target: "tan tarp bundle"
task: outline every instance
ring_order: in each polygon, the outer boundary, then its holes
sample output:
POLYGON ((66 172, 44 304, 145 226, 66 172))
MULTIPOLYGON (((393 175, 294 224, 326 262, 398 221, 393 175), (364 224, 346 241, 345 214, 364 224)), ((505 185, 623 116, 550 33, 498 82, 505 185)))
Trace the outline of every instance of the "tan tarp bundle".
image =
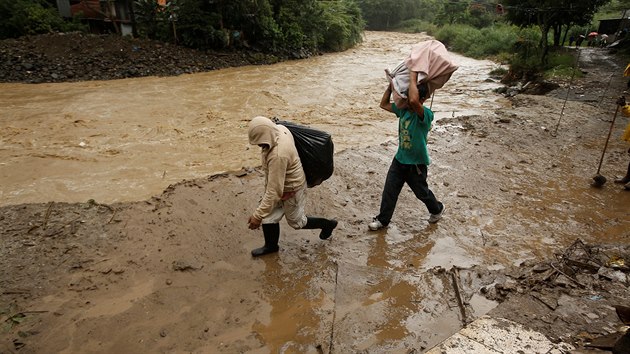
POLYGON ((394 101, 398 107, 405 107, 406 103, 409 84, 409 70, 418 72, 418 82, 428 82, 429 92, 431 96, 435 90, 441 88, 449 80, 451 76, 458 68, 451 60, 444 44, 436 40, 428 40, 417 44, 413 46, 408 57, 403 60, 396 68, 391 71, 385 69, 388 80, 393 84, 394 101))

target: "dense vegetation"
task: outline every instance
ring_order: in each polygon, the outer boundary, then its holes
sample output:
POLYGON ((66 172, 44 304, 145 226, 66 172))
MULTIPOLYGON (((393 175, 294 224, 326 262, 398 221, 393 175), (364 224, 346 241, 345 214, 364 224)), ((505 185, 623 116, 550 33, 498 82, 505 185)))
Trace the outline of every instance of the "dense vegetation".
MULTIPOLYGON (((572 66, 563 47, 569 37, 577 38, 581 34, 597 29, 593 18, 621 16, 622 9, 630 9, 630 0, 501 0, 500 4, 493 0, 205 0, 166 0, 166 6, 159 5, 157 0, 132 0, 135 21, 134 35, 178 44, 197 49, 220 49, 237 48, 272 53, 283 53, 293 57, 304 57, 320 52, 345 50, 359 43, 364 29, 416 32, 426 32, 446 44, 450 49, 475 58, 492 57, 497 60, 509 62, 514 69, 525 70, 557 69, 558 65, 572 66)), ((80 17, 70 20, 61 18, 55 6, 56 0, 0 0, 0 39, 31 34, 85 29, 80 17)))
POLYGON ((9 38, 14 38, 27 35, 55 32, 63 32, 75 30, 85 30, 85 27, 76 21, 70 22, 64 20, 59 14, 58 10, 49 1, 43 0, 0 0, 0 39, 9 38))
MULTIPOLYGON (((181 44, 195 49, 223 49, 231 47, 242 47, 269 52, 287 53, 300 57, 323 51, 338 51, 348 49, 361 41, 364 24, 357 2, 353 0, 320 1, 316 0, 169 0, 164 7, 155 0, 134 0, 135 34, 147 38, 181 44)), ((80 15, 72 22, 63 20, 54 5, 55 0, 0 0, 0 39, 57 31, 65 31, 78 28, 76 24, 81 21, 80 15)), ((103 12, 105 18, 110 14, 103 12)))
POLYGON ((165 7, 158 6, 155 0, 135 0, 135 12, 139 35, 165 41, 177 41, 186 46, 199 49, 220 48, 235 46, 249 46, 274 52, 283 51, 295 53, 306 51, 306 54, 321 51, 338 51, 347 49, 360 42, 364 25, 359 8, 354 0, 325 1, 307 0, 210 1, 206 0, 170 0, 165 7))

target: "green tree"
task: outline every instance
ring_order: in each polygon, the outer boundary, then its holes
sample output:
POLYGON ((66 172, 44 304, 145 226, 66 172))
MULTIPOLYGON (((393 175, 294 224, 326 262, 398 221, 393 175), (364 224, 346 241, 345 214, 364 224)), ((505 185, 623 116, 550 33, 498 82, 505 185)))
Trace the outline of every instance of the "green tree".
POLYGON ((442 7, 437 14, 436 21, 438 25, 456 24, 466 24, 468 15, 468 9, 471 3, 471 0, 463 0, 457 1, 445 2, 442 7))
POLYGON ((8 38, 13 38, 25 35, 29 35, 47 33, 55 31, 60 31, 64 29, 64 21, 59 14, 58 11, 45 0, 0 0, 0 37, 1 39, 8 38))
POLYGON ((473 26, 477 28, 482 28, 490 26, 494 21, 494 6, 486 4, 480 3, 472 4, 468 9, 468 23, 473 26))
POLYGON ((134 12, 139 34, 144 37, 155 39, 161 39, 160 33, 165 24, 163 16, 164 14, 159 4, 153 0, 136 0, 134 3, 134 12))
POLYGON ((302 49, 309 51, 315 50, 322 40, 323 34, 323 9, 317 0, 271 0, 271 6, 274 20, 280 30, 281 36, 282 47, 286 50, 295 54, 302 49))
POLYGON ((594 15, 597 11, 599 7, 609 2, 611 0, 507 0, 503 2, 504 7, 507 11, 507 20, 512 23, 522 28, 533 26, 539 27, 541 34, 541 39, 539 44, 541 55, 541 62, 545 64, 549 49, 548 38, 550 30, 554 29, 558 34, 563 25, 567 26, 572 25, 585 25, 591 22, 594 15))
POLYGON ((162 40, 174 40, 192 48, 226 48, 234 46, 246 46, 266 52, 271 52, 298 57, 303 57, 322 50, 343 50, 361 41, 363 22, 356 0, 171 0, 166 7, 156 5, 155 0, 135 0, 135 11, 140 33, 150 38, 162 40))
POLYGON ((441 6, 439 0, 359 0, 358 5, 368 28, 374 30, 385 30, 397 27, 402 21, 413 19, 417 19, 427 21, 433 21, 437 13, 441 6))
POLYGON ((344 0, 343 1, 323 3, 323 22, 325 26, 323 34, 323 41, 321 44, 322 49, 326 51, 339 51, 347 49, 360 42, 364 24, 359 6, 356 2, 344 0))

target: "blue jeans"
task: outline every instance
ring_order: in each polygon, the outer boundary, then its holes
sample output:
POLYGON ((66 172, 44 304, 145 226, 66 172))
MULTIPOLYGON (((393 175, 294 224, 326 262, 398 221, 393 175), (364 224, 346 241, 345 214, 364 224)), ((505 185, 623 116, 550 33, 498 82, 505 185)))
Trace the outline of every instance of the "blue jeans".
POLYGON ((423 202, 431 214, 439 214, 443 209, 443 204, 437 200, 435 196, 428 186, 427 181, 427 166, 422 164, 418 165, 403 164, 399 162, 394 158, 388 171, 382 196, 380 210, 379 214, 376 218, 384 225, 388 225, 393 215, 399 195, 404 184, 407 183, 418 199, 423 202))

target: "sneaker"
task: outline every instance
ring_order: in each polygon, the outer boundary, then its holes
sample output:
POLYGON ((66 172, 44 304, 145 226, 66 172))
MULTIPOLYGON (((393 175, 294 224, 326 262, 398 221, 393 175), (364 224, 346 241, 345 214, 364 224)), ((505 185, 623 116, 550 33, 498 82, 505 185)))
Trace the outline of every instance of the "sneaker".
POLYGON ((374 218, 373 221, 368 224, 368 228, 373 231, 376 231, 381 229, 385 227, 377 218, 374 218))
POLYGON ((444 204, 442 207, 442 210, 437 214, 431 214, 428 220, 429 223, 436 223, 442 218, 445 208, 444 204))

